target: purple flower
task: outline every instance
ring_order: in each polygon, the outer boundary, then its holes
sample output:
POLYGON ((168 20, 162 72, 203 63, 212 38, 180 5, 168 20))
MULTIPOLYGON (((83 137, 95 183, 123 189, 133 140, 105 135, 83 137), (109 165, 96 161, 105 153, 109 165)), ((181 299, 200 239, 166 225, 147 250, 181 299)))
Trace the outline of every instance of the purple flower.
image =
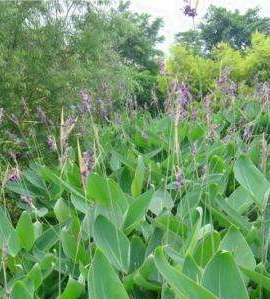
POLYGON ((8 181, 13 182, 17 182, 21 180, 21 174, 18 168, 14 168, 12 169, 11 169, 8 175, 8 181))
POLYGON ((183 110, 187 110, 188 106, 190 102, 190 95, 189 90, 187 86, 187 85, 182 82, 179 88, 179 102, 180 106, 183 110))
POLYGON ((192 8, 190 4, 186 4, 183 9, 184 15, 194 18, 197 14, 197 12, 196 8, 192 8))
POLYGON ((92 171, 94 166, 94 162, 95 162, 92 151, 89 150, 83 153, 81 169, 81 174, 84 179, 86 179, 92 171))

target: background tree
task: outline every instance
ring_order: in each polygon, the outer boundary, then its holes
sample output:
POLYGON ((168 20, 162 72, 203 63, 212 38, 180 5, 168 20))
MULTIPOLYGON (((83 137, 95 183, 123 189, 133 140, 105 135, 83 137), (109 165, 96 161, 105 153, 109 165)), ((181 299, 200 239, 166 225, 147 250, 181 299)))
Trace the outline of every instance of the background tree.
POLYGON ((227 43, 234 48, 242 51, 251 45, 251 34, 257 31, 268 35, 270 32, 270 18, 261 17, 259 8, 249 9, 245 14, 241 14, 237 9, 233 12, 222 7, 218 7, 211 5, 209 8, 207 13, 202 22, 198 27, 195 32, 191 31, 176 34, 177 41, 191 46, 195 49, 200 49, 202 53, 209 53, 218 43, 223 42, 227 43))

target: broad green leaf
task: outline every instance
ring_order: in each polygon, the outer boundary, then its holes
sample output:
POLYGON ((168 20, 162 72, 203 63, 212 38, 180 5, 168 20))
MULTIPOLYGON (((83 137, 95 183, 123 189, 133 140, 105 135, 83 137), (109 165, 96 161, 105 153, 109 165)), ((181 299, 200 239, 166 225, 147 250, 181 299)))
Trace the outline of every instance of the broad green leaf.
POLYGON ((252 270, 246 269, 242 267, 240 267, 241 271, 254 282, 265 289, 269 291, 270 291, 270 277, 267 276, 262 273, 257 272, 252 270))
POLYGON ((51 254, 46 254, 39 263, 43 278, 43 279, 47 277, 53 270, 55 266, 56 262, 56 258, 55 256, 51 254))
POLYGON ((75 263, 80 261, 83 265, 85 265, 90 262, 89 261, 89 257, 83 245, 81 240, 77 240, 69 231, 65 230, 64 229, 61 233, 61 238, 63 250, 66 256, 73 260, 75 263))
POLYGON ((90 174, 87 184, 87 198, 96 202, 104 206, 110 206, 113 202, 115 205, 117 201, 118 202, 120 206, 121 204, 122 213, 125 213, 127 208, 128 208, 128 204, 125 196, 119 185, 111 179, 102 177, 96 174, 92 174, 91 176, 90 174))
POLYGON ((94 226, 94 238, 96 242, 98 247, 99 247, 103 250, 107 257, 110 261, 117 269, 126 273, 128 272, 130 260, 130 244, 128 238, 119 230, 108 220, 103 216, 99 215, 96 220, 94 226))
POLYGON ((71 217, 71 213, 70 208, 62 198, 59 198, 55 204, 54 209, 54 213, 57 219, 60 223, 65 221, 69 219, 71 217))
POLYGON ((191 211, 194 211, 196 207, 198 207, 202 194, 201 186, 197 187, 195 187, 194 190, 188 190, 187 192, 181 200, 178 205, 177 210, 177 216, 183 221, 192 225, 193 222, 192 219, 191 211))
POLYGON ((92 174, 89 178, 87 186, 87 198, 97 203, 96 208, 96 215, 101 214, 107 218, 117 226, 122 226, 124 221, 124 217, 127 211, 129 204, 126 196, 123 192, 118 184, 111 179, 104 178, 96 174, 92 174))
POLYGON ((16 231, 13 227, 9 219, 5 213, 5 209, 0 209, 0 247, 1 249, 5 248, 5 249, 12 257, 16 256, 20 249, 20 242, 16 231))
POLYGON ((27 280, 31 281, 33 283, 34 289, 36 289, 42 284, 43 278, 43 277, 40 265, 37 262, 28 273, 27 276, 27 280))
POLYGON ((194 226, 191 230, 183 248, 182 247, 182 252, 183 252, 185 248, 185 254, 188 255, 188 254, 192 255, 199 240, 200 228, 201 230, 203 212, 201 207, 199 207, 196 209, 198 213, 198 217, 197 221, 194 226))
POLYGON ((68 281, 65 289, 62 294, 57 298, 60 299, 76 299, 80 297, 84 290, 84 286, 80 283, 74 279, 70 277, 68 281))
POLYGON ((243 231, 247 231, 247 232, 251 229, 251 225, 249 222, 247 217, 243 216, 232 208, 221 196, 218 196, 215 200, 215 202, 219 208, 219 210, 225 212, 226 217, 230 219, 233 224, 237 227, 241 228, 243 231))
POLYGON ((173 201, 171 197, 171 196, 167 190, 160 190, 162 189, 155 191, 152 196, 151 202, 149 208, 153 214, 158 215, 163 211, 163 209, 171 210, 173 206, 173 201))
POLYGON ((188 277, 178 270, 170 265, 164 256, 163 249, 160 247, 156 249, 154 258, 155 262, 157 268, 164 278, 168 284, 170 284, 176 292, 177 295, 183 296, 187 299, 219 299, 218 297, 202 286, 201 286, 188 277))
POLYGON ((226 202, 237 212, 241 214, 247 212, 250 207, 254 202, 254 200, 251 194, 248 190, 241 186, 240 186, 228 197, 230 198, 226 198, 226 202))
POLYGON ((247 242, 242 234, 237 228, 231 227, 228 231, 224 237, 221 242, 220 247, 221 250, 225 250, 231 252, 234 257, 235 260, 238 265, 250 270, 254 270, 256 266, 256 262, 253 254, 247 242))
POLYGON ((151 291, 160 291, 162 282, 161 277, 155 265, 153 255, 152 255, 147 258, 143 264, 134 276, 134 280, 138 286, 151 291))
POLYGON ((105 256, 101 251, 102 250, 97 249, 92 263, 89 271, 88 278, 88 291, 89 299, 130 299, 124 288, 119 278, 115 272, 113 268, 105 256))
POLYGON ((136 226, 145 215, 150 203, 152 195, 152 192, 146 192, 134 200, 134 202, 129 206, 125 219, 124 223, 124 227, 125 231, 129 232, 131 230, 136 226))
POLYGON ((85 200, 85 196, 74 186, 60 177, 58 175, 46 168, 43 168, 42 170, 42 174, 49 177, 50 179, 59 185, 59 191, 61 194, 61 188, 63 188, 67 191, 71 193, 73 195, 83 200, 85 200))
POLYGON ((185 275, 195 281, 195 282, 200 283, 202 274, 200 269, 198 265, 196 263, 192 256, 188 255, 185 259, 182 271, 185 275))
POLYGON ((142 191, 144 181, 145 173, 145 167, 142 155, 138 157, 138 162, 134 177, 131 186, 131 193, 133 197, 136 197, 140 195, 142 191))
POLYGON ((208 264, 204 272, 202 282, 203 286, 209 289, 213 293, 221 299, 248 299, 248 293, 243 279, 240 271, 234 260, 232 255, 228 252, 220 251, 222 252, 218 252, 208 264))
POLYGON ((157 217, 155 222, 155 226, 159 227, 161 229, 166 232, 167 231, 169 230, 170 231, 177 235, 178 235, 182 237, 186 237, 188 230, 186 225, 182 223, 178 217, 171 215, 162 215, 158 217, 157 217))
POLYGON ((175 295, 173 291, 174 290, 172 290, 168 287, 164 285, 163 284, 161 295, 161 299, 175 299, 175 295))
POLYGON ((129 272, 131 273, 137 269, 143 264, 145 255, 146 247, 145 243, 143 242, 142 238, 139 237, 135 235, 131 238, 130 245, 130 267, 129 272))
POLYGON ((194 252, 193 258, 194 258, 196 262, 199 266, 204 267, 217 251, 220 243, 220 235, 218 232, 214 231, 211 233, 207 234, 204 238, 199 241, 194 252))
POLYGON ((61 226, 60 225, 56 225, 49 228, 41 234, 41 236, 37 238, 35 242, 35 246, 40 250, 45 251, 49 250, 51 247, 55 245, 55 244, 59 239, 60 234, 61 230, 61 226))
POLYGON ((35 238, 35 240, 42 235, 43 229, 43 224, 37 220, 35 223, 33 223, 35 238))
POLYGON ((148 244, 145 255, 146 259, 150 254, 152 254, 155 249, 162 244, 162 240, 164 233, 161 229, 157 228, 155 228, 148 242, 148 244))
POLYGON ((11 299, 32 299, 33 297, 33 290, 30 290, 23 281, 16 281, 14 285, 11 292, 11 299))
POLYGON ((18 223, 16 227, 16 231, 20 241, 21 248, 24 248, 28 251, 30 251, 34 243, 35 239, 35 234, 34 227, 32 222, 31 217, 28 212, 24 211, 21 215, 19 219, 18 223))
POLYGON ((56 258, 52 255, 48 254, 38 263, 35 264, 32 268, 27 274, 24 280, 27 284, 28 286, 29 282, 32 287, 33 285, 33 289, 36 290, 40 287, 42 283, 49 275, 53 270, 56 262, 56 258))
POLYGON ((247 157, 242 155, 235 164, 234 169, 235 177, 242 187, 246 188, 250 192, 253 197, 255 202, 261 207, 264 207, 268 198, 269 193, 270 189, 270 184, 265 177, 255 166, 247 157))

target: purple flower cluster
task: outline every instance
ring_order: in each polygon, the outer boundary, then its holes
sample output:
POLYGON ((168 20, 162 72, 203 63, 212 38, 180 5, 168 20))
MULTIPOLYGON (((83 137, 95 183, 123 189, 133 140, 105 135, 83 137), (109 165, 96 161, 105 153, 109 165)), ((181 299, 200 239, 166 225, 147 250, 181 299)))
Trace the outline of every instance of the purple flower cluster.
POLYGON ((84 180, 85 179, 86 179, 92 171, 94 166, 95 161, 93 155, 92 151, 89 150, 85 152, 84 151, 82 159, 81 174, 84 180))
POLYGON ((196 17, 197 13, 197 12, 196 8, 192 8, 190 4, 187 4, 185 5, 183 10, 184 14, 185 15, 189 17, 193 17, 192 18, 196 17))
POLYGON ((12 169, 11 169, 8 175, 8 181, 13 182, 17 182, 21 180, 21 174, 18 168, 14 168, 12 169))
POLYGON ((179 103, 181 108, 186 111, 189 105, 190 101, 190 95, 189 90, 187 85, 182 82, 180 86, 179 87, 179 103))

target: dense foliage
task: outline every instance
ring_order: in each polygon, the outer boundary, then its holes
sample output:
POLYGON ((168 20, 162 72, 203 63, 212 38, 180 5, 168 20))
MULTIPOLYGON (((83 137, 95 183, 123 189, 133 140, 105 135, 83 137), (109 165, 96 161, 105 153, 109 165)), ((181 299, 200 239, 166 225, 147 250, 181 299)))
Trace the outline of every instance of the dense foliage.
POLYGON ((215 87, 216 81, 220 76, 222 70, 227 66, 230 70, 232 80, 239 85, 240 83, 250 87, 254 86, 259 82, 269 81, 270 77, 269 66, 270 50, 270 37, 264 35, 260 33, 254 33, 252 37, 251 46, 243 52, 234 49, 224 42, 220 43, 216 47, 211 53, 211 57, 205 57, 193 52, 193 50, 181 44, 174 45, 171 50, 171 55, 167 61, 167 78, 160 78, 160 84, 162 88, 167 88, 166 80, 170 82, 176 78, 180 81, 188 82, 192 88, 194 93, 198 95, 205 95, 215 87))
POLYGON ((128 3, 121 2, 117 7, 103 1, 91 5, 84 1, 0 1, 0 22, 2 30, 0 36, 0 105, 6 116, 4 120, 3 140, 0 139, 1 146, 9 152, 12 145, 16 154, 24 145, 25 154, 31 156, 31 152, 27 153, 27 144, 35 139, 41 140, 45 133, 40 125, 38 132, 33 129, 32 123, 43 124, 46 115, 47 121, 50 125, 59 123, 61 109, 64 108, 77 114, 80 101, 79 91, 86 90, 97 100, 104 103, 111 101, 115 110, 126 103, 128 99, 142 103, 146 102, 150 95, 155 93, 159 68, 160 51, 156 50, 156 44, 163 39, 159 34, 159 30, 162 25, 161 19, 151 20, 148 15, 129 12, 128 3), (29 141, 27 136, 31 137, 29 141))
MULTIPOLYGON (((241 50, 229 45, 223 37, 207 56, 184 44, 176 43, 159 75, 160 52, 154 47, 160 39, 159 31, 161 20, 151 20, 149 16, 136 14, 129 11, 127 2, 116 6, 106 1, 98 1, 93 6, 83 1, 15 1, 0 2, 0 22, 4 29, 0 35, 1 90, 0 121, 1 130, 0 173, 0 299, 270 299, 270 265, 269 260, 270 214, 269 205, 270 183, 270 103, 269 68, 270 38, 263 33, 253 32, 250 45, 241 50)), ((194 18, 196 10, 187 12, 194 18)))

